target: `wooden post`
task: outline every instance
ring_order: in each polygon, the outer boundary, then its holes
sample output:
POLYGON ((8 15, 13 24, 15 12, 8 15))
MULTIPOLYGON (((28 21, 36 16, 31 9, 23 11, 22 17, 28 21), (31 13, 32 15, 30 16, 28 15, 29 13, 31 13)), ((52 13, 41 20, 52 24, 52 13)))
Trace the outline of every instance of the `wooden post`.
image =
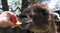
POLYGON ((9 11, 9 9, 8 5, 7 0, 1 0, 2 4, 2 7, 3 11, 9 11))

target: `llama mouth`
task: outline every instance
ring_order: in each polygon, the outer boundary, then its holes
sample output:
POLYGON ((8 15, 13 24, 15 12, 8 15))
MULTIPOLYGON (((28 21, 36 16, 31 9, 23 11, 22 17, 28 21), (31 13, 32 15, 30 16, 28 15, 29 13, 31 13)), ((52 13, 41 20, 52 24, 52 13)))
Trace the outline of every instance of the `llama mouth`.
POLYGON ((22 25, 18 27, 21 29, 28 29, 33 21, 29 19, 25 18, 24 18, 20 20, 22 24, 22 25))

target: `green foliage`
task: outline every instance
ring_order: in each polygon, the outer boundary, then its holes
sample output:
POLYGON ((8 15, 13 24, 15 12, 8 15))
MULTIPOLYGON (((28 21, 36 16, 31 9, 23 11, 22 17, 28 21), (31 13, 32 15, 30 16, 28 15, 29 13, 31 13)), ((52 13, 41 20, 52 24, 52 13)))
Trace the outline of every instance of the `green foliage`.
POLYGON ((57 12, 59 14, 60 14, 60 10, 56 10, 58 11, 54 11, 57 12))

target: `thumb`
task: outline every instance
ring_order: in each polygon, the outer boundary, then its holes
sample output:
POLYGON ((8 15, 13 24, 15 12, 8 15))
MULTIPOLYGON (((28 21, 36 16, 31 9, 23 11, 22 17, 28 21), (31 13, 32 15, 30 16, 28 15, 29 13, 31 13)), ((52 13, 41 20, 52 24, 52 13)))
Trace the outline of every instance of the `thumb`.
POLYGON ((12 22, 8 22, 8 23, 11 28, 14 28, 14 24, 12 22))

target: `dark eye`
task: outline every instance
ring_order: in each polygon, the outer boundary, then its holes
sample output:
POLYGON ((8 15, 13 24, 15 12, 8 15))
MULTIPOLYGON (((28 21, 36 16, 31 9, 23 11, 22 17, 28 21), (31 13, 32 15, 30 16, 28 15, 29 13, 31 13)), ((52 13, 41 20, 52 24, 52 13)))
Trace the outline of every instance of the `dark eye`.
POLYGON ((36 11, 36 13, 41 14, 45 16, 49 14, 49 10, 48 9, 38 8, 37 8, 33 11, 36 11))
POLYGON ((43 10, 40 12, 44 15, 48 15, 49 14, 48 10, 43 10))

